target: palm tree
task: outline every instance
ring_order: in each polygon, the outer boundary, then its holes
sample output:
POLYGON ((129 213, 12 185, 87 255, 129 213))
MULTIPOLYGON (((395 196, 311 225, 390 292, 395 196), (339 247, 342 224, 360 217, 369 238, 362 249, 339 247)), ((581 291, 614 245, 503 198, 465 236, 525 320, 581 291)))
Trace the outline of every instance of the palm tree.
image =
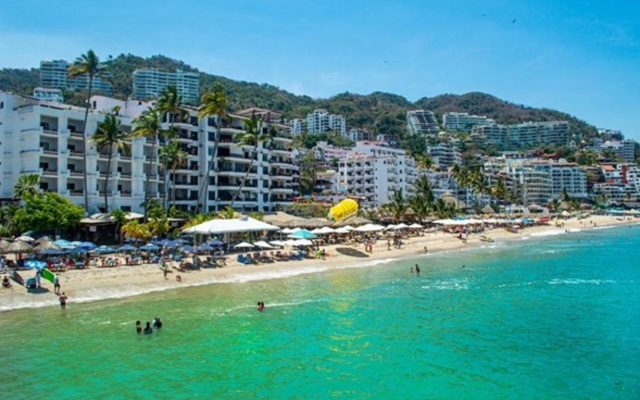
POLYGON ((419 194, 409 199, 409 206, 413 212, 419 222, 422 223, 429 213, 431 208, 431 204, 425 196, 421 194, 419 194))
POLYGON ((263 132, 263 123, 262 118, 254 113, 252 113, 250 119, 244 121, 245 128, 245 132, 237 134, 237 144, 240 146, 253 146, 250 162, 245 175, 241 182, 240 186, 233 196, 229 206, 232 207, 235 201, 241 192, 245 185, 252 168, 260 144, 271 139, 273 133, 271 130, 267 133, 263 132))
POLYGON ((144 202, 145 212, 145 220, 147 220, 147 212, 149 200, 150 188, 150 179, 152 174, 153 162, 153 156, 155 153, 155 147, 157 142, 158 136, 162 132, 166 132, 161 129, 160 120, 160 112, 155 108, 151 108, 143 113, 133 121, 134 127, 130 137, 138 137, 151 138, 152 144, 152 150, 148 162, 148 168, 145 186, 145 198, 144 202))
POLYGON ((432 203, 434 199, 433 191, 430 183, 426 175, 421 175, 416 182, 415 185, 416 192, 420 195, 424 197, 427 202, 432 203))
MULTIPOLYGON (((171 141, 160 150, 160 159, 165 169, 164 174, 164 181, 165 193, 167 189, 167 175, 170 170, 173 177, 172 186, 172 192, 171 196, 172 202, 172 206, 175 207, 175 199, 176 169, 186 163, 187 157, 187 153, 180 148, 179 144, 175 141, 171 141)), ((166 209, 166 204, 164 206, 166 209)))
POLYGON ((222 117, 226 115, 226 110, 229 104, 229 100, 224 90, 221 85, 216 85, 213 89, 204 94, 201 99, 201 104, 198 110, 198 115, 200 119, 205 118, 209 115, 215 115, 215 130, 211 158, 207 166, 205 177, 202 183, 201 190, 201 197, 204 193, 203 206, 206 213, 208 210, 208 191, 209 175, 211 168, 215 165, 215 161, 218 143, 219 143, 222 124, 222 117))
POLYGON ((142 224, 137 220, 131 220, 125 224, 121 227, 121 231, 124 235, 134 239, 144 241, 152 237, 152 235, 147 224, 142 224))
MULTIPOLYGON (((158 99, 157 107, 161 115, 166 115, 169 123, 169 129, 164 131, 163 136, 166 138, 175 138, 178 134, 174 127, 177 117, 179 116, 181 120, 188 117, 188 113, 183 106, 182 98, 178 92, 177 88, 174 86, 167 86, 161 93, 158 99)), ((166 201, 167 188, 165 186, 164 196, 166 201)), ((164 165, 164 169, 169 170, 168 166, 164 165)))
POLYGON ((13 189, 14 197, 16 199, 21 199, 27 197, 36 195, 42 192, 40 188, 40 178, 39 174, 22 174, 18 179, 13 189))
POLYGON ((129 143, 127 142, 128 136, 120 130, 121 121, 113 114, 109 113, 105 117, 104 121, 100 122, 96 132, 90 140, 95 144, 99 152, 104 149, 108 149, 108 158, 106 174, 104 185, 105 212, 109 212, 107 190, 111 169, 111 163, 113 155, 113 150, 114 146, 118 150, 127 150, 129 147, 129 143))
POLYGON ((409 208, 409 206, 405 200, 403 196, 402 191, 394 191, 394 192, 390 202, 385 204, 383 208, 391 213, 394 222, 398 222, 403 219, 405 215, 409 208))
POLYGON ((83 161, 83 174, 84 204, 85 212, 88 213, 88 194, 87 171, 87 151, 86 147, 87 137, 87 124, 94 77, 100 76, 105 66, 101 64, 98 56, 92 50, 88 50, 88 52, 79 56, 69 68, 67 73, 68 77, 74 77, 87 76, 88 81, 87 98, 85 108, 85 113, 83 127, 84 142, 83 161))
POLYGON ((126 222, 127 218, 126 219, 127 214, 121 208, 118 208, 111 210, 110 215, 116 225, 115 228, 115 237, 119 244, 122 242, 122 237, 120 229, 126 222))

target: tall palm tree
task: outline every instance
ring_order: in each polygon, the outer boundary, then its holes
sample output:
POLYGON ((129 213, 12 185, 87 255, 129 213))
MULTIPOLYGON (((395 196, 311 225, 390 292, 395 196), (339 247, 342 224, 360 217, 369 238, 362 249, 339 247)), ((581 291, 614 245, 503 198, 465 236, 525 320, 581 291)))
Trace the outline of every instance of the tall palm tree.
POLYGON ((87 128, 88 115, 90 106, 90 100, 92 92, 93 81, 96 76, 100 76, 104 70, 104 66, 100 61, 99 57, 95 54, 93 50, 88 50, 88 52, 79 56, 69 68, 67 73, 68 77, 75 77, 86 76, 88 80, 87 96, 83 127, 84 142, 83 161, 83 180, 84 202, 85 213, 88 213, 89 206, 88 199, 87 166, 87 147, 86 149, 88 135, 87 128))
MULTIPOLYGON (((157 107, 161 115, 162 116, 166 115, 169 123, 169 129, 164 131, 163 136, 166 138, 175 138, 178 134, 174 127, 177 117, 183 119, 188 117, 188 111, 184 108, 182 98, 175 86, 167 86, 161 93, 158 99, 157 107)), ((167 189, 165 186, 164 197, 166 203, 167 189)), ((165 171, 169 169, 167 165, 164 165, 165 171)))
POLYGON ((421 175, 416 182, 414 186, 415 186, 416 192, 420 195, 424 197, 427 202, 432 203, 434 199, 433 191, 430 183, 426 175, 421 175))
POLYGON ((37 174, 22 174, 18 179, 13 188, 14 198, 19 199, 31 196, 41 193, 40 184, 40 176, 37 174))
POLYGON ((205 178, 200 189, 201 197, 204 193, 203 205, 204 211, 208 213, 208 194, 209 174, 211 169, 215 164, 218 143, 219 143, 222 124, 222 118, 226 115, 226 111, 229 104, 229 100, 222 86, 218 84, 212 89, 203 95, 201 99, 201 104, 198 110, 198 115, 201 119, 211 115, 215 115, 215 130, 211 157, 206 170, 205 178))
POLYGON ((175 141, 171 141, 160 150, 160 160, 165 169, 164 173, 165 193, 167 189, 167 175, 169 170, 173 176, 171 198, 172 206, 175 207, 175 196, 176 172, 177 168, 185 164, 187 159, 187 153, 180 148, 179 144, 175 141))
POLYGON ((108 149, 108 155, 107 168, 103 191, 104 189, 105 212, 109 212, 107 191, 111 168, 111 163, 113 155, 113 149, 120 150, 127 150, 129 147, 128 138, 127 134, 120 130, 121 122, 114 114, 108 113, 105 117, 104 121, 100 122, 96 132, 90 140, 95 144, 99 152, 104 149, 108 149))
POLYGON ((235 201, 241 192, 245 185, 252 168, 259 146, 263 143, 271 139, 273 131, 269 130, 267 134, 263 130, 263 122, 262 117, 258 116, 253 112, 250 119, 244 121, 245 131, 241 133, 237 134, 237 144, 240 146, 253 146, 250 162, 245 175, 242 180, 240 186, 233 196, 229 207, 233 207, 235 201))
POLYGON ((431 204, 425 196, 421 194, 419 194, 411 198, 410 198, 408 202, 410 207, 418 221, 418 222, 422 223, 429 213, 431 209, 431 204))
POLYGON ((401 190, 399 191, 394 191, 393 195, 389 203, 387 203, 382 207, 391 213, 394 222, 398 222, 403 219, 405 215, 409 208, 409 204, 405 200, 401 190))
POLYGON ((119 244, 122 242, 122 237, 120 228, 125 224, 127 220, 126 218, 127 214, 123 210, 119 208, 114 208, 116 209, 111 210, 110 215, 115 223, 115 237, 119 244))
POLYGON ((147 220, 150 189, 150 180, 152 173, 154 153, 156 153, 155 148, 159 135, 164 132, 161 128, 160 120, 161 114, 156 108, 151 108, 143 113, 133 121, 134 127, 130 137, 139 137, 150 138, 152 142, 152 150, 148 162, 148 168, 145 186, 145 196, 144 205, 145 211, 144 215, 146 220, 147 220))

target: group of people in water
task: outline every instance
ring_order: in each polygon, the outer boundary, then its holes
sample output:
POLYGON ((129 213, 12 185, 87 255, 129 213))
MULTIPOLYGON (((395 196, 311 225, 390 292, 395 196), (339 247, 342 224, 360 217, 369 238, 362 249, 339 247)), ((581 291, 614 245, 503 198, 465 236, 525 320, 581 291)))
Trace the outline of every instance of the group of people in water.
POLYGON ((152 322, 147 321, 144 330, 142 327, 141 322, 140 320, 136 321, 136 330, 137 334, 144 333, 145 335, 152 334, 154 329, 161 329, 163 325, 162 321, 159 317, 155 317, 152 322))
POLYGON ((264 311, 265 307, 265 303, 261 301, 260 300, 257 304, 256 309, 259 311, 264 311))

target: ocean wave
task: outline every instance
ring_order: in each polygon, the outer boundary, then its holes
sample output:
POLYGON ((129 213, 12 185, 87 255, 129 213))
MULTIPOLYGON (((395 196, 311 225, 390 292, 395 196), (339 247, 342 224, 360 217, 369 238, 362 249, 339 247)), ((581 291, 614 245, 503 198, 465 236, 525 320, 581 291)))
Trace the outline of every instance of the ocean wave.
POLYGON ((469 290, 469 285, 467 280, 452 279, 454 280, 437 280, 428 285, 424 285, 420 288, 427 290, 469 290))
POLYGON ((568 279, 553 279, 548 282, 548 284, 553 285, 573 285, 588 284, 593 285, 610 284, 614 284, 618 282, 614 280, 588 279, 570 278, 568 279))

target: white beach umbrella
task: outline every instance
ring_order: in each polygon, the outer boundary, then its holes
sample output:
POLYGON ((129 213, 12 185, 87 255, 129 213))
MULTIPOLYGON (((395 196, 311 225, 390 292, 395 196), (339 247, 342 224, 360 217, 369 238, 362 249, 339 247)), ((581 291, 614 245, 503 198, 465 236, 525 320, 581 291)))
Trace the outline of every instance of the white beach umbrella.
POLYGON ((403 223, 397 225, 392 228, 394 230, 400 230, 408 228, 409 226, 403 223))
POLYGON ((322 229, 320 228, 315 228, 317 229, 313 229, 311 232, 315 234, 320 234, 322 233, 322 229))
POLYGON ((309 246, 314 244, 309 240, 307 239, 300 239, 295 241, 295 246, 309 246))
MULTIPOLYGON (((335 231, 333 228, 326 226, 319 229, 317 233, 322 234, 326 234, 335 233, 335 231)), ((315 230, 314 233, 316 233, 315 230)))
POLYGON ((274 246, 279 246, 281 247, 286 246, 286 243, 282 241, 278 240, 275 240, 270 242, 270 244, 274 246))
POLYGON ((352 230, 346 229, 343 227, 335 230, 333 231, 336 233, 343 234, 347 234, 352 230))
POLYGON ((252 244, 247 242, 243 242, 234 246, 234 248, 251 248, 256 247, 252 244))
POLYGON ((423 226, 417 223, 412 223, 414 224, 409 225, 409 228, 420 229, 418 228, 423 228, 423 226))
POLYGON ((258 241, 253 243, 253 245, 257 247, 269 249, 273 248, 273 246, 268 243, 264 241, 258 241))
POLYGON ((394 229, 396 225, 392 224, 387 225, 384 229, 385 230, 387 230, 394 229))
POLYGON ((297 231, 301 229, 299 228, 284 228, 279 232, 287 234, 296 232, 297 231))
POLYGON ((348 230, 350 231, 354 229, 355 229, 355 228, 349 225, 347 225, 341 228, 342 229, 348 230))

